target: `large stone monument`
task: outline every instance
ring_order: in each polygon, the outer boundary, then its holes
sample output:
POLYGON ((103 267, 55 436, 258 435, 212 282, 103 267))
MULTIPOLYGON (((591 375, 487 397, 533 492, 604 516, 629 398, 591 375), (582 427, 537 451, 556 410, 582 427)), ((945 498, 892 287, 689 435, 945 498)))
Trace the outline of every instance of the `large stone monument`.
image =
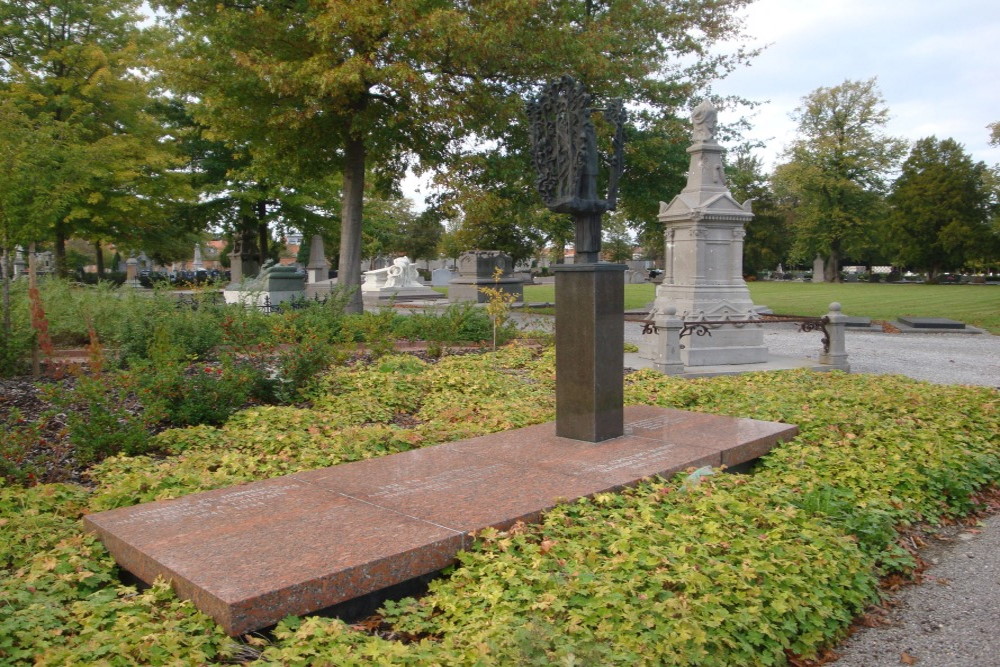
POLYGON ((362 299, 365 304, 375 305, 396 302, 431 300, 443 299, 444 295, 428 287, 420 280, 416 265, 407 257, 396 257, 388 267, 364 272, 361 290, 362 299))
POLYGON ((667 342, 660 330, 668 317, 706 325, 684 341, 681 357, 685 366, 710 366, 767 362, 768 352, 763 343, 763 328, 752 321, 759 319, 742 273, 744 226, 753 216, 749 201, 742 204, 735 201, 726 186, 721 147, 715 140, 717 112, 707 100, 693 111, 693 143, 686 151, 691 155, 687 186, 668 204, 662 202, 658 219, 665 224, 665 267, 662 285, 658 287, 651 317, 658 332, 647 336, 642 356, 652 359, 661 358, 667 342))
POLYGON ((234 232, 232 250, 230 254, 230 270, 231 282, 226 291, 239 291, 241 283, 257 276, 260 270, 259 255, 256 244, 255 235, 252 230, 245 229, 234 232))
POLYGON ((591 95, 573 78, 565 77, 544 87, 539 97, 528 104, 528 114, 531 122, 532 158, 538 174, 536 185, 545 205, 555 212, 571 214, 576 227, 575 264, 556 267, 556 435, 595 443, 623 435, 623 411, 624 279, 625 265, 599 263, 602 214, 616 208, 617 188, 623 165, 625 111, 620 100, 613 100, 603 114, 614 131, 606 200, 598 195, 599 160, 595 128, 592 121, 591 95))
POLYGON ((457 263, 458 275, 452 278, 448 284, 448 298, 451 303, 469 301, 483 304, 488 300, 486 295, 479 290, 485 287, 494 288, 513 295, 516 301, 523 301, 523 280, 513 275, 513 262, 510 256, 498 250, 473 250, 461 254, 457 263))
POLYGON ((256 277, 242 280, 238 286, 230 285, 223 293, 226 303, 240 303, 246 306, 253 306, 261 308, 278 305, 291 300, 304 297, 305 277, 292 266, 285 266, 268 261, 256 277))

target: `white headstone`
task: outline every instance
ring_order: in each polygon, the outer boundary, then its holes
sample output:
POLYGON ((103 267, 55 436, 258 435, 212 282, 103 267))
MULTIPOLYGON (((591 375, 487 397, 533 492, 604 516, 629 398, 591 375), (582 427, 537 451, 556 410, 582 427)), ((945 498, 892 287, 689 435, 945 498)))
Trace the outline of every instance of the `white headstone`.
POLYGON ((813 261, 812 282, 817 283, 825 282, 825 263, 822 257, 818 253, 813 261))

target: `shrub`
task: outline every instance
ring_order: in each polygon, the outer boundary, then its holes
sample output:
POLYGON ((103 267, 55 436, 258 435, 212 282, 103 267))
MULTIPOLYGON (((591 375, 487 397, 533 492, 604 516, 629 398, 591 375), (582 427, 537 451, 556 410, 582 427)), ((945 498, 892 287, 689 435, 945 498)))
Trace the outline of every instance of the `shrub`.
POLYGON ((29 422, 23 418, 21 412, 15 408, 0 423, 0 431, 4 435, 0 440, 0 479, 17 484, 29 484, 39 479, 44 472, 44 462, 32 458, 33 453, 43 441, 42 422, 29 422))
POLYGON ((49 401, 66 412, 66 420, 69 441, 73 445, 76 460, 81 463, 93 463, 113 454, 123 453, 132 455, 142 453, 149 450, 149 428, 155 421, 155 414, 145 411, 134 401, 129 401, 134 389, 131 375, 125 373, 103 373, 95 375, 81 375, 70 390, 58 385, 46 386, 44 393, 49 401))

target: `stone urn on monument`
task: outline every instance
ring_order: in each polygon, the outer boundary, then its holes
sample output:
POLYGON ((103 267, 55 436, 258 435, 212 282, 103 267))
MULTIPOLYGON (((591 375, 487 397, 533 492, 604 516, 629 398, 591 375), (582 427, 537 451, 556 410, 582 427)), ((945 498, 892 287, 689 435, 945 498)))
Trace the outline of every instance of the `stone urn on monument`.
POLYGON ((627 266, 600 262, 602 214, 616 208, 617 188, 623 165, 625 112, 621 100, 612 100, 602 112, 613 133, 606 198, 598 196, 599 159, 591 96, 582 84, 567 76, 546 85, 537 98, 528 104, 532 144, 532 159, 538 174, 536 184, 544 204, 554 212, 571 214, 576 227, 574 264, 554 267, 556 278, 556 435, 594 443, 623 435, 624 272, 627 266))
POLYGON ((716 141, 717 111, 710 102, 704 101, 692 113, 692 144, 687 150, 691 157, 686 188, 668 204, 661 202, 658 219, 665 224, 665 268, 662 284, 658 287, 651 316, 657 332, 646 336, 641 356, 652 359, 662 358, 667 341, 660 330, 668 318, 680 318, 687 325, 697 325, 683 343, 681 358, 685 366, 737 365, 767 362, 769 352, 763 344, 763 328, 752 321, 760 319, 742 275, 745 225, 753 217, 750 201, 740 204, 734 200, 726 184, 722 157, 723 149, 716 141))

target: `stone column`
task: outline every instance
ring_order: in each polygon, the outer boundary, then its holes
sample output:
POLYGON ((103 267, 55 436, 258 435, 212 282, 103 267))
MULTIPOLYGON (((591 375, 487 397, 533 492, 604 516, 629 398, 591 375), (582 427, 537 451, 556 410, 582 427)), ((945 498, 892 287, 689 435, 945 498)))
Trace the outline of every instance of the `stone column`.
POLYGON ((204 267, 201 250, 200 244, 196 243, 194 248, 193 265, 193 269, 196 271, 202 270, 204 267))
POLYGON ((556 286, 556 395, 557 400, 556 435, 592 443, 621 436, 623 432, 623 375, 622 352, 624 348, 624 277, 625 265, 607 264, 576 264, 555 266, 556 286))
POLYGON ((683 320, 677 316, 675 307, 667 306, 664 313, 657 313, 653 320, 656 331, 643 337, 646 348, 644 356, 652 360, 657 371, 670 375, 682 374, 685 369, 681 356, 680 334, 683 328, 683 320))
POLYGON ((138 259, 132 255, 126 262, 126 278, 125 285, 132 287, 136 287, 139 285, 138 278, 138 259))
POLYGON ((829 340, 828 351, 821 353, 819 359, 821 364, 830 366, 834 369, 850 373, 850 366, 847 360, 846 343, 846 322, 848 318, 841 311, 841 303, 834 302, 829 305, 829 311, 826 316, 828 322, 826 326, 829 340))
POLYGON ((307 284, 314 284, 328 280, 328 275, 329 265, 326 259, 323 236, 316 234, 311 237, 309 259, 307 267, 307 284))

